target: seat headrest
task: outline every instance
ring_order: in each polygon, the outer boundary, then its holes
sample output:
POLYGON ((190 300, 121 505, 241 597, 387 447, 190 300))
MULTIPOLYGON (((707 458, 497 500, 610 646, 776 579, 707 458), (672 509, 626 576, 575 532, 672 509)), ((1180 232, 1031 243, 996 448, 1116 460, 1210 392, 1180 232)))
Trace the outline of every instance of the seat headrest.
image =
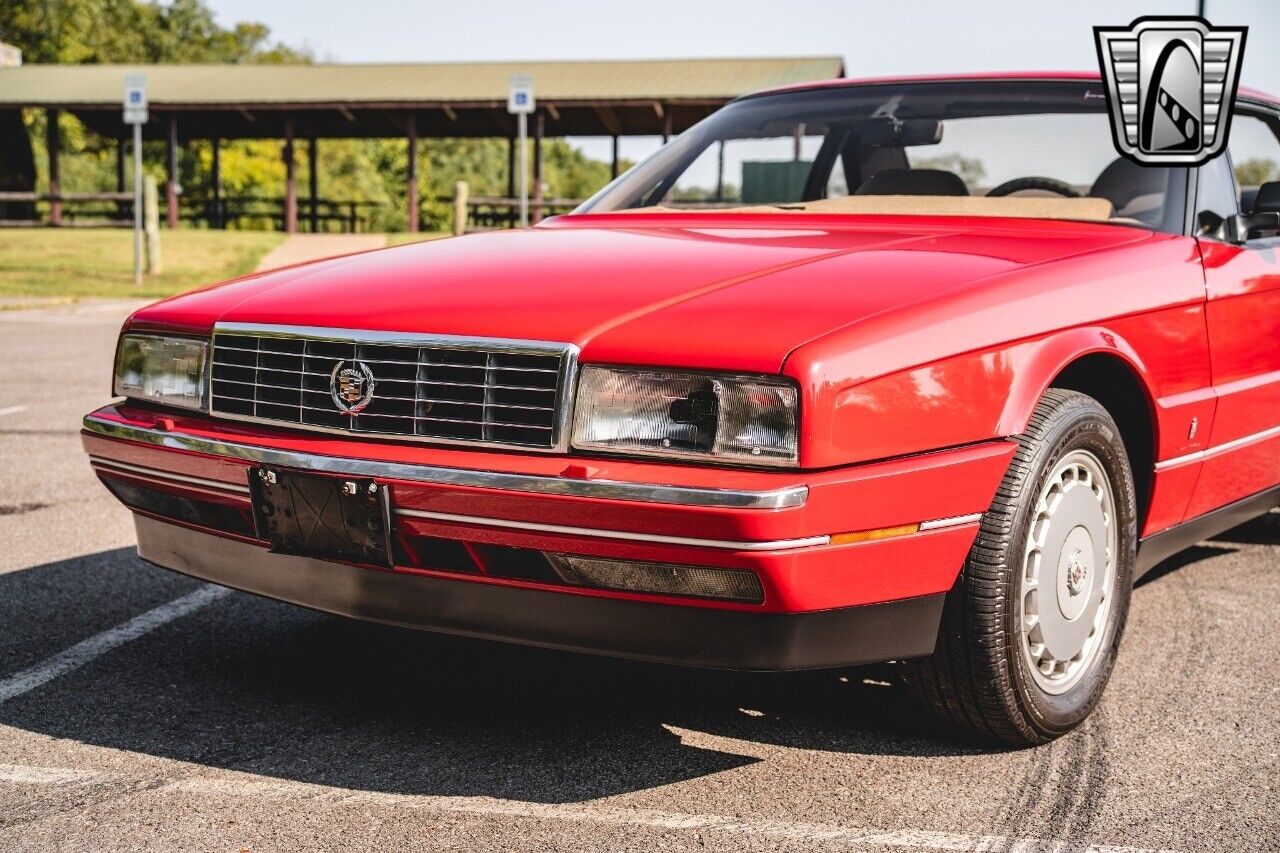
POLYGON ((1261 184, 1253 194, 1253 198, 1248 208, 1248 212, 1273 212, 1280 211, 1280 182, 1270 181, 1261 184))
POLYGON ((1110 200, 1115 210, 1119 211, 1136 198, 1153 194, 1163 194, 1167 189, 1169 169, 1164 167, 1141 166, 1124 157, 1115 160, 1104 169, 1094 183, 1087 195, 1110 200))
POLYGON ((915 169, 893 168, 878 172, 863 182, 854 195, 911 195, 934 196, 969 196, 969 191, 963 180, 957 175, 949 171, 934 169, 915 169))

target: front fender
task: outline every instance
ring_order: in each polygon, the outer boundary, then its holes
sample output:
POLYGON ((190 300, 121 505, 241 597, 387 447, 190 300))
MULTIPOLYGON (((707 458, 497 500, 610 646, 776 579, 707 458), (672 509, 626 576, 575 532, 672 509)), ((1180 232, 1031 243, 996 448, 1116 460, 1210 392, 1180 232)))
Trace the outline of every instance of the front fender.
POLYGON ((1022 433, 1045 390, 1063 370, 1078 359, 1101 352, 1122 362, 1137 376, 1158 428, 1169 413, 1173 396, 1197 393, 1208 387, 1207 354, 1202 311, 1198 306, 1172 309, 1145 315, 1058 331, 1040 337, 960 355, 838 388, 817 383, 806 425, 802 463, 806 467, 828 467, 903 456, 1009 437, 1022 433))
POLYGON ((1104 354, 1120 360, 1137 376, 1146 396, 1145 402, 1151 411, 1155 408, 1149 390, 1152 386, 1153 380, 1142 358, 1130 342, 1113 331, 1100 325, 1068 330, 1046 337, 1020 353, 1022 362, 1014 373, 1003 410, 995 426, 995 433, 1000 436, 1018 435, 1025 430, 1039 401, 1055 379, 1072 363, 1089 355, 1104 354))

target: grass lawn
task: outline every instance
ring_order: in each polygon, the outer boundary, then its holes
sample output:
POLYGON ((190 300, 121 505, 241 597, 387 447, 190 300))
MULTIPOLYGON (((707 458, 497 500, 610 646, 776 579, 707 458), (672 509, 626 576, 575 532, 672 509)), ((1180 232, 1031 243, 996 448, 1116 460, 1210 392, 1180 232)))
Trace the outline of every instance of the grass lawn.
POLYGON ((121 229, 6 229, 0 233, 0 296, 12 301, 23 298, 95 298, 161 297, 252 271, 260 259, 283 239, 283 234, 267 232, 190 230, 161 231, 161 244, 164 273, 145 277, 140 287, 133 282, 133 231, 121 229))
POLYGON ((386 245, 390 247, 404 244, 438 239, 446 237, 452 236, 452 232, 422 232, 416 233, 398 232, 396 233, 388 233, 386 245))

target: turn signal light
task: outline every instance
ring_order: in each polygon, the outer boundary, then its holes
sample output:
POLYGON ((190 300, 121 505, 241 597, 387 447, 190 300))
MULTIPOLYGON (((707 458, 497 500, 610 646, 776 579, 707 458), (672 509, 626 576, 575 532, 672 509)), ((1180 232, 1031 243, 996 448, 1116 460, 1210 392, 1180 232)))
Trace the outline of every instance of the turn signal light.
POLYGON ((830 544, 834 545, 859 543, 899 537, 913 535, 919 532, 920 524, 910 524, 872 530, 834 534, 830 538, 830 544))
POLYGON ((563 582, 575 586, 677 596, 725 600, 759 604, 765 599, 759 577, 750 571, 635 561, 614 560, 576 555, 548 553, 547 558, 563 582))

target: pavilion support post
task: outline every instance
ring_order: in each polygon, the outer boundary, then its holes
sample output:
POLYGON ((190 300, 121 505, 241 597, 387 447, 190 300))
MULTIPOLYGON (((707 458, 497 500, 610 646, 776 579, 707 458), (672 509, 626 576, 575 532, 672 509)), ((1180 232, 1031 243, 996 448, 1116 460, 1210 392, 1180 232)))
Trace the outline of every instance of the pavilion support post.
POLYGON ((513 135, 508 137, 507 191, 507 198, 514 198, 516 194, 517 144, 517 138, 513 135))
POLYGON ((211 141, 211 178, 212 200, 211 208, 209 212, 210 222, 210 228, 225 229, 225 221, 223 203, 223 192, 221 162, 221 139, 215 136, 211 141))
POLYGON ((176 114, 170 114, 168 123, 167 146, 166 203, 166 224, 169 229, 177 229, 179 221, 179 203, 178 199, 180 191, 178 180, 178 124, 176 114))
POLYGON ((292 118, 286 118, 284 124, 285 137, 282 150, 282 154, 285 167, 286 179, 283 222, 284 231, 289 234, 295 234, 297 230, 297 189, 294 147, 294 123, 292 118))
POLYGON ((664 109, 663 124, 663 132, 662 136, 664 144, 668 142, 673 134, 673 122, 672 109, 669 105, 664 109))
POLYGON ((124 137, 117 138, 116 153, 116 192, 126 192, 126 176, 127 144, 124 137))
POLYGON ((48 190, 51 197, 49 219, 49 223, 56 226, 62 224, 62 208, 60 184, 60 166, 59 157, 61 144, 59 123, 59 111, 55 109, 46 109, 46 144, 48 160, 48 190))
POLYGON ((532 220, 535 224, 543 218, 543 139, 545 131, 545 116, 539 112, 535 115, 533 141, 533 153, 534 157, 533 170, 533 211, 532 220))
POLYGON ((612 140, 611 178, 617 178, 619 174, 619 135, 613 135, 612 140))
MULTIPOLYGON (((127 145, 125 137, 118 137, 116 148, 116 192, 121 193, 126 192, 126 177, 127 145)), ((127 210, 124 202, 116 202, 116 217, 122 220, 126 218, 127 210)))
POLYGON ((417 233, 419 229, 418 163, 418 140, 415 116, 411 113, 407 118, 406 125, 407 147, 407 230, 411 233, 417 233))
POLYGON ((317 234, 319 225, 318 208, 318 139, 313 136, 308 139, 308 157, 309 231, 317 234))

